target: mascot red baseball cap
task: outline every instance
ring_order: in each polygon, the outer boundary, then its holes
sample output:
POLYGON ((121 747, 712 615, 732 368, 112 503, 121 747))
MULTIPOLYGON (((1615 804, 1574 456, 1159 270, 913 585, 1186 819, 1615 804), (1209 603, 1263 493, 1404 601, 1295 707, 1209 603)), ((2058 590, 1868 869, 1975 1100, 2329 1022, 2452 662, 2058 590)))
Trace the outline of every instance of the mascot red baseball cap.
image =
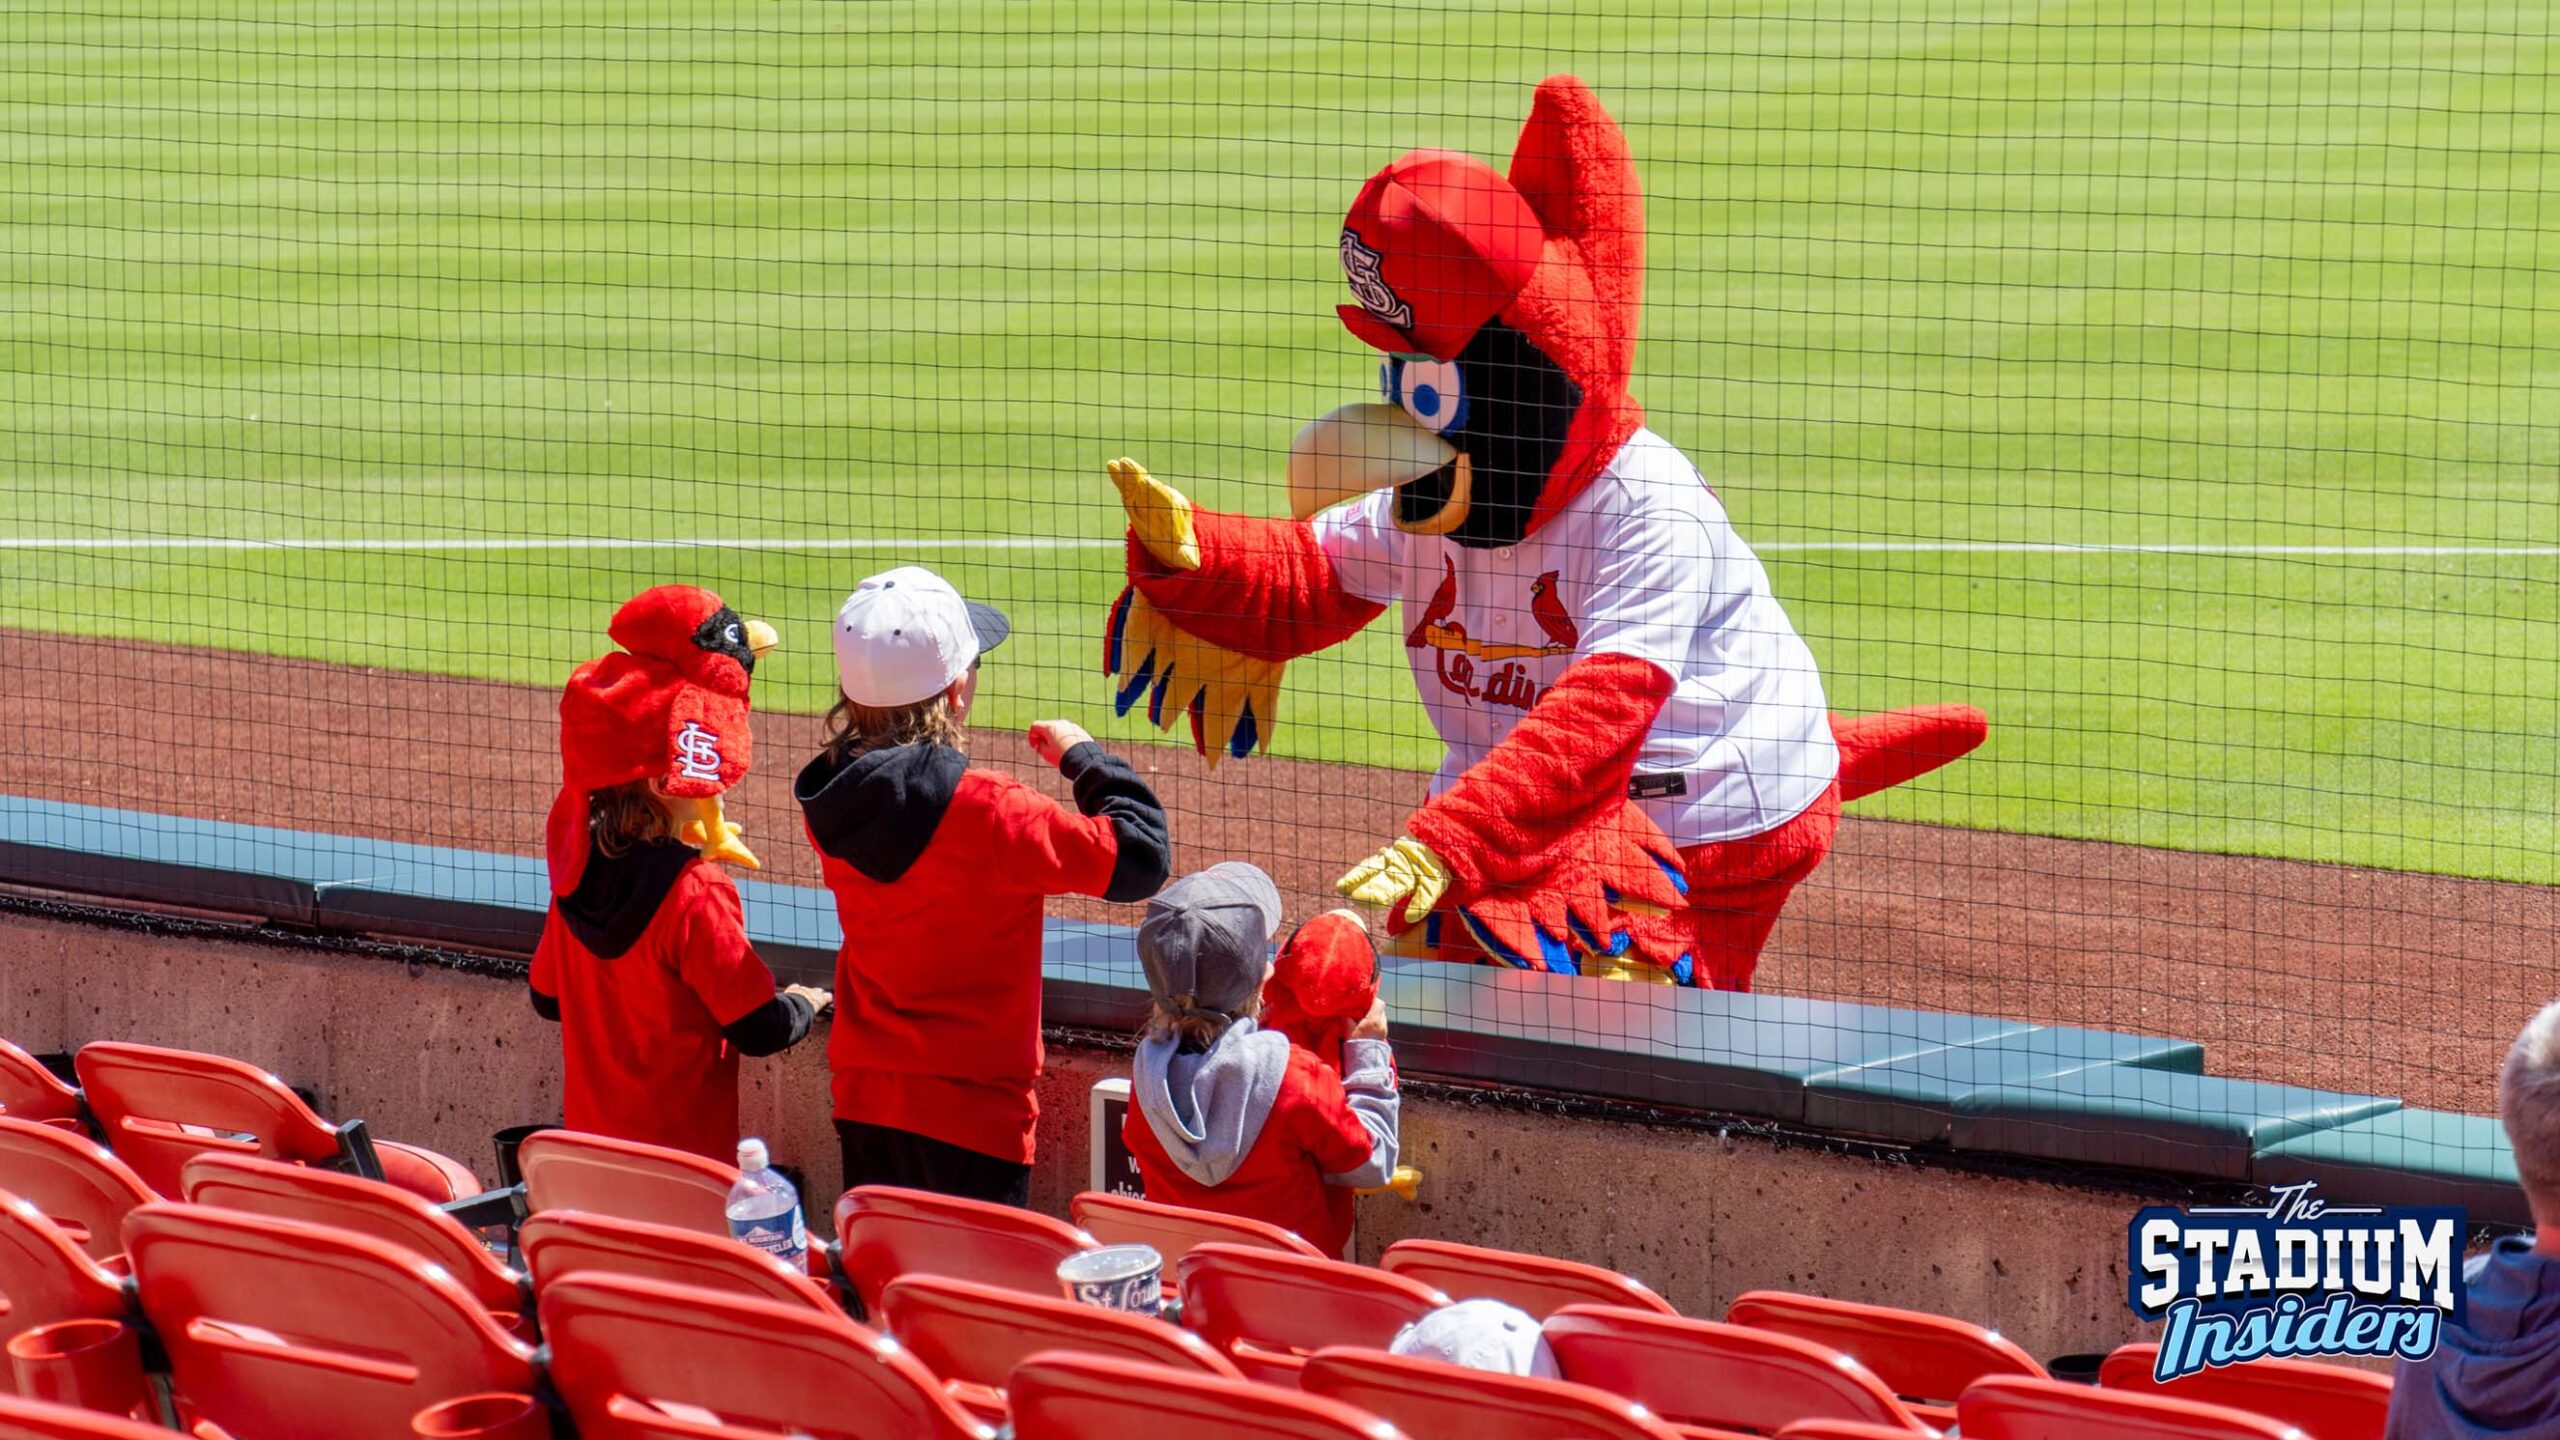
POLYGON ((1539 264, 1547 236, 1532 208, 1503 175, 1472 155, 1429 149, 1410 152, 1373 176, 1357 196, 1344 223, 1339 249, 1347 278, 1360 304, 1338 306, 1338 313, 1352 333, 1379 350, 1449 361, 1519 293, 1539 264))

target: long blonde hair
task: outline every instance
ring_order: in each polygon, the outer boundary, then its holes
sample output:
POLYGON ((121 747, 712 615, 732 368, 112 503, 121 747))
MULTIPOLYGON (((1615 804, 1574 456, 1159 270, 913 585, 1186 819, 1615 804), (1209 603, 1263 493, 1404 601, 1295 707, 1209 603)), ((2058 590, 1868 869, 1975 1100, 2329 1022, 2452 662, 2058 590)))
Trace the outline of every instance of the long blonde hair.
POLYGON ((829 732, 824 743, 825 753, 839 765, 869 751, 922 743, 938 744, 965 751, 965 733, 953 713, 947 693, 939 693, 923 701, 899 707, 876 707, 859 704, 841 695, 827 715, 829 732))

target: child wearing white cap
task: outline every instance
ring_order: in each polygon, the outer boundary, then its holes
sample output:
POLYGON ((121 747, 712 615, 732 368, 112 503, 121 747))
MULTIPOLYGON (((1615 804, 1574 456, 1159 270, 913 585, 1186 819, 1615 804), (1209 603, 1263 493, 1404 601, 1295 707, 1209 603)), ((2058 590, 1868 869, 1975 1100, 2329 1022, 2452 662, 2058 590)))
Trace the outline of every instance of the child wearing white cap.
POLYGON ((903 567, 864 579, 839 611, 833 635, 841 692, 824 749, 801 770, 794 787, 843 928, 828 1063, 846 1185, 891 1184, 1019 1205, 1026 1203, 1038 1109, 1042 920, 1046 896, 1077 893, 1125 903, 1153 896, 1169 872, 1169 833, 1163 807, 1130 766, 1068 720, 1045 720, 1030 727, 1030 747, 1070 782, 1073 811, 1004 774, 969 767, 963 726, 976 694, 981 659, 1008 637, 1006 618, 922 567, 903 567))

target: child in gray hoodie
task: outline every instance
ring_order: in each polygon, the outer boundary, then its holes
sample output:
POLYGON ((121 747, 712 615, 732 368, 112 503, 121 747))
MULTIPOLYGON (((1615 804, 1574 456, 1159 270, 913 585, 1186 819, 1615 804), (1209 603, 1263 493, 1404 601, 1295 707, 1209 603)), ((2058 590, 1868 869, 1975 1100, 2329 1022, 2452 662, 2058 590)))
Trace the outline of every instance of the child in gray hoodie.
MULTIPOLYGON (((1397 1167, 1399 1102, 1383 1003, 1374 1004, 1341 1045, 1341 1073, 1283 1035, 1257 1027, 1264 987, 1273 969, 1270 946, 1282 919, 1277 887, 1254 865, 1228 861, 1173 882, 1151 901, 1138 932, 1138 948, 1151 988, 1152 1010, 1138 1049, 1123 1136, 1150 1200, 1259 1219, 1290 1229, 1331 1255, 1341 1253, 1352 1236, 1355 1189, 1383 1185, 1397 1167)), ((1290 945, 1371 945, 1356 913, 1336 910, 1307 923, 1290 945)))

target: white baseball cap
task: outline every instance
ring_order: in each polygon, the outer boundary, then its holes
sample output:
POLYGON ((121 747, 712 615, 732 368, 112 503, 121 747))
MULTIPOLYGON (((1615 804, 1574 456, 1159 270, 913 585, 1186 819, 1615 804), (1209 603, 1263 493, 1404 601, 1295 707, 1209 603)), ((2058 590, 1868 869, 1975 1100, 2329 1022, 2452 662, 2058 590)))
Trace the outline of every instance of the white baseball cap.
POLYGON ((917 704, 938 694, 965 675, 982 654, 999 646, 1010 633, 1007 618, 993 607, 965 600, 944 578, 922 567, 904 566, 863 580, 839 609, 832 635, 842 692, 855 703, 882 709, 917 704))
POLYGON ((1391 1354, 1428 1359, 1472 1369, 1543 1378, 1560 1378, 1558 1365, 1536 1319, 1511 1304, 1489 1298, 1463 1300, 1439 1308, 1404 1326, 1390 1343, 1391 1354))

